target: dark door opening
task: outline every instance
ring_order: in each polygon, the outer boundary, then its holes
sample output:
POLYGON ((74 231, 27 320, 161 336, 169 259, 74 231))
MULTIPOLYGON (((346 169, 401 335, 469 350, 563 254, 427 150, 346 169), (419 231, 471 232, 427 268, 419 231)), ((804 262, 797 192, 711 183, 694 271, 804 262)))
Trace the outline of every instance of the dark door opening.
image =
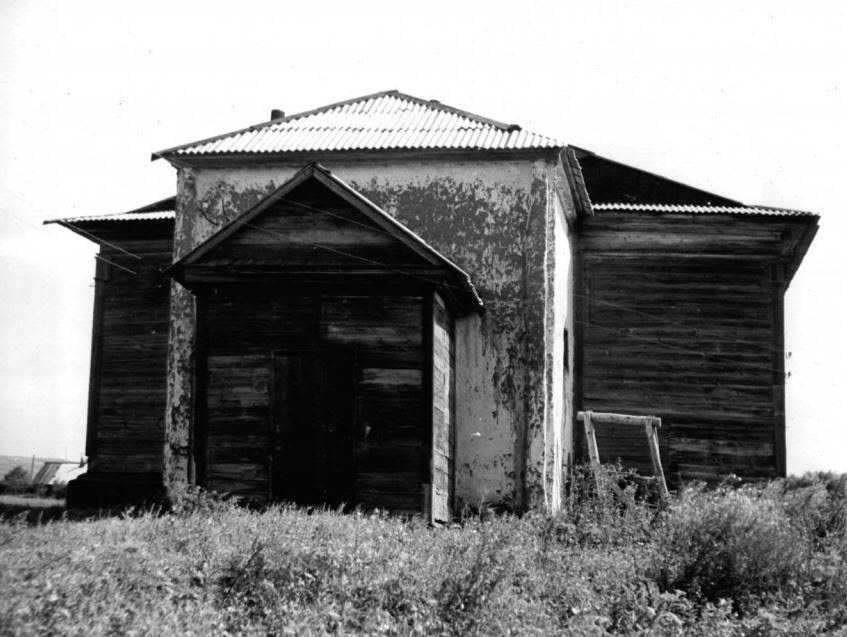
POLYGON ((279 353, 274 356, 273 402, 273 444, 271 462, 271 495, 273 500, 287 501, 306 506, 354 504, 355 493, 354 408, 353 398, 354 368, 352 357, 347 351, 323 350, 309 352, 279 353))

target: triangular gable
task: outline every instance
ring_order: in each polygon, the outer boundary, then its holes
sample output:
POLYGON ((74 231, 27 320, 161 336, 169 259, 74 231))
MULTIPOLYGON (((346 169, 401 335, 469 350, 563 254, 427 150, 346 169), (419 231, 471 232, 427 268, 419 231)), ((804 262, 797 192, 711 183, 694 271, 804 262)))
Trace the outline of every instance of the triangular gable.
POLYGON ((592 203, 669 204, 741 206, 740 202, 671 179, 663 176, 604 157, 586 149, 570 146, 578 162, 587 192, 592 203))
POLYGON ((278 274, 353 272, 400 275, 426 280, 438 286, 456 288, 471 306, 480 307, 481 303, 466 273, 430 246, 424 240, 321 166, 311 163, 254 206, 234 219, 172 266, 174 276, 183 282, 191 271, 225 269, 229 271, 271 272, 278 274))
POLYGON ((559 149, 564 145, 553 138, 529 132, 514 124, 506 124, 431 100, 426 100, 392 90, 359 97, 269 121, 153 153, 152 160, 162 157, 172 160, 203 156, 377 150, 526 150, 559 149))

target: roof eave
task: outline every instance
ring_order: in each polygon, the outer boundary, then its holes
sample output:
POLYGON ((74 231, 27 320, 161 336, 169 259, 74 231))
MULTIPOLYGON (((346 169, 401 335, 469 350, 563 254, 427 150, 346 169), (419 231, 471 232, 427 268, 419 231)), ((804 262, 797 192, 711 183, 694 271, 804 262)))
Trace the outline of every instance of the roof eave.
POLYGON ((787 289, 805 257, 819 229, 819 215, 810 215, 805 218, 809 221, 803 231, 788 261, 784 284, 784 288, 787 289))
POLYGON ((500 148, 496 149, 478 148, 401 148, 387 149, 383 148, 271 152, 259 153, 232 152, 224 153, 211 153, 169 156, 163 158, 177 168, 225 167, 235 164, 277 164, 329 163, 333 161, 373 161, 376 156, 382 159, 389 158, 393 160, 409 160, 446 158, 455 159, 467 158, 504 159, 515 159, 519 158, 534 159, 542 158, 555 159, 565 146, 561 145, 526 148, 500 148))
POLYGON ((89 233, 62 219, 54 219, 52 220, 46 220, 42 222, 42 225, 46 225, 55 224, 63 227, 94 243, 100 245, 100 242, 95 235, 89 233))

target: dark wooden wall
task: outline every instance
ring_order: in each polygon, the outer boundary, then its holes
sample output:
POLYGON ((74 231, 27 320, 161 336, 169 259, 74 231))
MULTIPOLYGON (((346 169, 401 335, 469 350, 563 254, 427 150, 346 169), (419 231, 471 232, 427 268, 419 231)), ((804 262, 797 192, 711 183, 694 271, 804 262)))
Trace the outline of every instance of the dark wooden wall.
POLYGON ((95 229, 97 236, 106 236, 110 242, 140 257, 136 259, 113 247, 103 244, 99 255, 116 265, 98 261, 95 289, 95 307, 87 450, 91 463, 91 471, 129 475, 142 474, 161 477, 163 453, 170 279, 161 272, 172 262, 172 224, 164 224, 162 233, 147 231, 133 236, 129 225, 115 229, 95 229))
POLYGON ((271 391, 274 354, 313 348, 337 348, 347 350, 354 360, 354 402, 355 500, 352 504, 419 512, 427 458, 424 445, 425 423, 423 384, 423 299, 419 296, 288 295, 274 292, 272 286, 254 287, 239 285, 200 292, 201 345, 199 361, 205 396, 204 408, 198 412, 198 443, 202 446, 200 476, 207 488, 234 493, 260 502, 269 498, 272 437, 271 391))
MULTIPOLYGON (((583 224, 577 288, 577 402, 580 409, 662 417, 660 437, 664 467, 670 479, 717 479, 729 473, 756 478, 784 474, 785 468, 783 393, 783 327, 782 316, 785 237, 799 235, 803 221, 715 216, 601 213, 583 224)), ((601 459, 647 470, 651 466, 644 432, 610 427, 597 430, 601 459)))

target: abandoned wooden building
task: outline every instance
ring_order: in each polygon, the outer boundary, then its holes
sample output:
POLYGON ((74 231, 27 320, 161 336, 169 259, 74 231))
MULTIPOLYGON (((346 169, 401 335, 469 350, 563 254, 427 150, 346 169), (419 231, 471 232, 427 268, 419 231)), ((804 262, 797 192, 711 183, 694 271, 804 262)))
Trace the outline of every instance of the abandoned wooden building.
MULTIPOLYGON (((818 216, 804 211, 748 206, 539 135, 431 101, 389 90, 289 116, 275 110, 269 122, 154 153, 177 169, 176 196, 127 213, 54 220, 98 244, 87 438, 88 472, 69 486, 69 505, 89 507, 164 496, 178 484, 196 484, 251 500, 376 507, 444 520, 463 504, 559 508, 566 470, 584 455, 575 413, 580 409, 660 416, 661 459, 671 482, 730 474, 751 477, 783 476, 786 469, 783 354, 783 296, 816 232, 818 216)), ((602 456, 638 468, 650 465, 644 438, 613 427, 598 432, 602 456)))

